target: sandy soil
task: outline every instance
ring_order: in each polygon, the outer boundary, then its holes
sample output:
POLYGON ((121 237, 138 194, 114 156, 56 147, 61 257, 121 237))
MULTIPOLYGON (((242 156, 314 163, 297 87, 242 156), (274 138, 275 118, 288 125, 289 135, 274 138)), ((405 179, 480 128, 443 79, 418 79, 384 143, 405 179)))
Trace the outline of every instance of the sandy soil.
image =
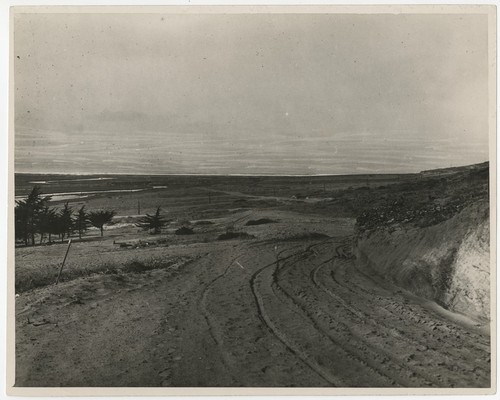
MULTIPOLYGON (((279 217, 280 223, 247 227, 256 239, 177 244, 167 247, 168 256, 179 261, 166 268, 143 272, 93 275, 22 293, 16 298, 16 386, 209 386, 418 387, 490 387, 490 341, 486 329, 465 318, 454 318, 437 307, 379 279, 369 271, 359 269, 350 253, 353 220, 339 219, 325 222, 325 218, 283 212, 279 217), (321 232, 329 237, 307 239, 307 232, 321 232)), ((265 217, 267 213, 254 211, 251 218, 265 217)))

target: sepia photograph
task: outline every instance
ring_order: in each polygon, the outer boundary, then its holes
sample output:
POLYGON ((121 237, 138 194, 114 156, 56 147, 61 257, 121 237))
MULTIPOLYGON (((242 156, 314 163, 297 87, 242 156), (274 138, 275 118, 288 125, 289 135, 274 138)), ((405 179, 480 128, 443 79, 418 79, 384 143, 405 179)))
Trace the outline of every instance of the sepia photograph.
POLYGON ((106 389, 126 390, 118 393, 175 394, 175 388, 202 394, 225 387, 230 394, 253 393, 322 393, 403 394, 407 393, 490 394, 496 390, 496 137, 496 9, 491 6, 458 6, 60 7, 12 7, 11 12, 10 86, 10 157, 9 304, 10 394, 33 394, 42 387, 64 395, 79 387, 103 395, 106 389))

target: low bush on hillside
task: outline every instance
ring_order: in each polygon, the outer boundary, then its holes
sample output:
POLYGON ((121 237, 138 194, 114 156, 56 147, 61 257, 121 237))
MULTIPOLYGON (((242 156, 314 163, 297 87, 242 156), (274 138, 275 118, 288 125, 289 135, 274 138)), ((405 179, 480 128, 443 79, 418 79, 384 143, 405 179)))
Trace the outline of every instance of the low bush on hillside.
POLYGON ((245 232, 234 232, 228 231, 218 236, 217 240, 222 240, 241 239, 251 239, 256 237, 245 232))
POLYGON ((296 235, 290 236, 283 240, 286 240, 293 241, 298 240, 314 240, 327 239, 331 237, 326 234, 317 232, 305 232, 296 235))
POLYGON ((276 223, 277 221, 271 219, 265 218, 260 218, 262 219, 254 220, 250 220, 244 225, 249 226, 261 225, 265 224, 276 223))
POLYGON ((200 226, 213 225, 213 222, 211 221, 204 220, 200 221, 197 221, 195 224, 195 225, 200 226))
POLYGON ((194 231, 190 228, 186 227, 182 227, 178 229, 175 232, 176 235, 189 235, 194 234, 194 231))

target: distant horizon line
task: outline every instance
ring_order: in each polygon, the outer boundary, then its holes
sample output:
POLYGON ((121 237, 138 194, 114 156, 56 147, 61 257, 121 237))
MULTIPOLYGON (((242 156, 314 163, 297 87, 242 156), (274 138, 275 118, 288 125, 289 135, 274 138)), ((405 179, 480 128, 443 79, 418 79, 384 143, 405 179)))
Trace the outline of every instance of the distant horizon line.
POLYGON ((94 175, 100 175, 111 176, 115 175, 120 176, 235 176, 258 177, 309 177, 342 176, 365 175, 413 175, 428 171, 439 170, 443 170, 457 168, 464 168, 482 164, 489 163, 489 159, 484 161, 472 164, 444 167, 438 167, 429 169, 425 169, 417 172, 377 172, 355 173, 342 173, 338 174, 332 173, 302 174, 244 174, 240 173, 224 174, 187 173, 134 173, 116 172, 118 173, 100 172, 91 173, 83 172, 18 172, 14 170, 14 174, 49 175, 85 176, 94 175))
POLYGON ((78 176, 96 176, 100 175, 111 176, 186 176, 216 176, 220 177, 231 176, 260 177, 300 177, 341 176, 364 175, 415 175, 421 172, 386 172, 348 173, 334 174, 330 173, 324 174, 233 174, 214 174, 192 173, 163 173, 165 174, 157 173, 91 173, 47 172, 18 172, 14 171, 14 175, 55 175, 78 176))

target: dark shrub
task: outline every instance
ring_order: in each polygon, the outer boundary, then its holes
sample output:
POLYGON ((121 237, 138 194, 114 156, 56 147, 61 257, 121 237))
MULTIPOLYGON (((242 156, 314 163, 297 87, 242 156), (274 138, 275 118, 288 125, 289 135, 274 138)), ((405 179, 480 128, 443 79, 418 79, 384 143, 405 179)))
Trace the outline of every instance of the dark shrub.
POLYGON ((202 220, 204 221, 198 221, 194 224, 198 226, 208 225, 212 225, 213 223, 212 221, 208 221, 202 220))
POLYGON ((190 228, 186 227, 182 227, 178 229, 175 232, 176 235, 189 235, 194 234, 194 231, 190 228))
POLYGON ((250 220, 244 225, 248 226, 261 225, 263 224, 276 223, 277 221, 266 218, 261 218, 263 219, 254 220, 250 220))
POLYGON ((123 270, 125 272, 140 273, 153 269, 153 267, 137 261, 133 261, 124 267, 123 270))
POLYGON ((222 240, 241 239, 250 239, 255 237, 255 236, 247 234, 246 232, 227 232, 218 236, 217 240, 222 240))
POLYGON ((326 239, 331 237, 327 235, 322 233, 314 232, 304 232, 306 233, 299 234, 285 238, 288 240, 313 240, 326 239))

